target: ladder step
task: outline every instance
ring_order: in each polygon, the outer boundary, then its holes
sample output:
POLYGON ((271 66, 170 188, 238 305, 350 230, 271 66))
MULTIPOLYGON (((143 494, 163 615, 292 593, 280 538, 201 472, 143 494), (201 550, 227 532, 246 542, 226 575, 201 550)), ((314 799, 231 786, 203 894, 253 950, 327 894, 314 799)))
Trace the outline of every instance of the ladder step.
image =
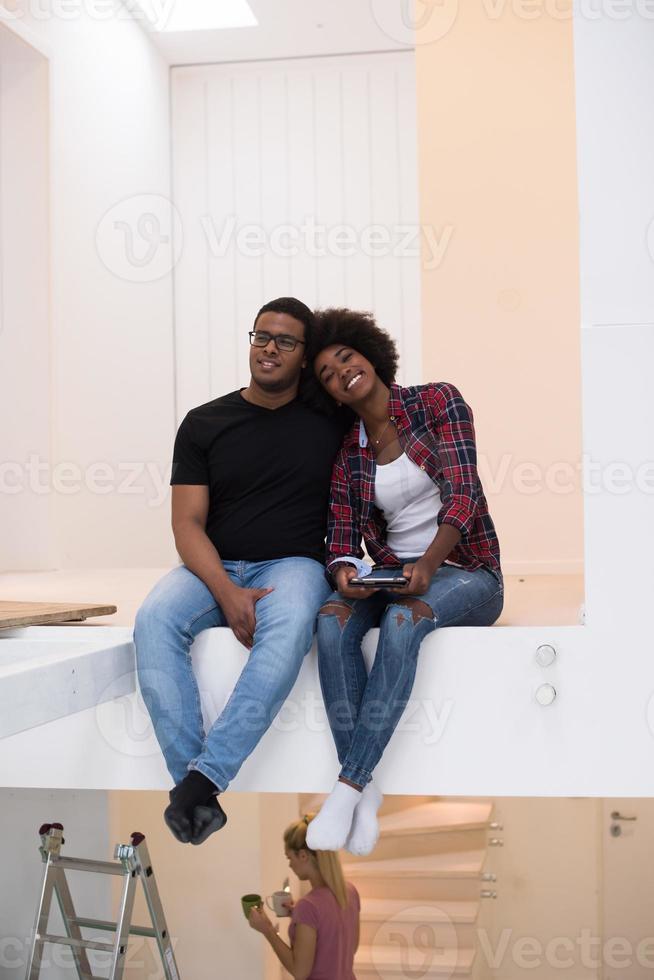
POLYGON ((99 861, 58 856, 51 858, 51 866, 77 871, 82 871, 94 873, 109 874, 124 877, 129 873, 122 864, 118 864, 114 862, 99 861))
POLYGON ((69 946, 77 948, 92 949, 110 952, 114 952, 114 945, 109 943, 104 943, 88 940, 80 940, 69 937, 56 936, 47 934, 38 937, 38 942, 56 944, 69 946))
MULTIPOLYGON (((72 917, 69 922, 77 925, 81 928, 97 929, 98 930, 116 932, 117 923, 109 921, 82 917, 72 917)), ((157 934, 154 928, 139 926, 130 926, 129 931, 130 935, 134 935, 143 937, 156 938, 157 934)))

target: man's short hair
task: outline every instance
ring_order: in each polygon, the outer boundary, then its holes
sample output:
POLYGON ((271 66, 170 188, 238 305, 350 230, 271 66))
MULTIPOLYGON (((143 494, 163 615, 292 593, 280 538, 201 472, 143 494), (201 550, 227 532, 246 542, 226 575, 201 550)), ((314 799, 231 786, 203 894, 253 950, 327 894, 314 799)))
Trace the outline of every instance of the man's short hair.
POLYGON ((315 319, 314 314, 309 307, 295 297, 281 297, 264 304, 255 316, 254 323, 255 328, 258 320, 261 315, 268 312, 282 313, 292 317, 302 323, 305 329, 305 341, 309 341, 315 326, 315 319))

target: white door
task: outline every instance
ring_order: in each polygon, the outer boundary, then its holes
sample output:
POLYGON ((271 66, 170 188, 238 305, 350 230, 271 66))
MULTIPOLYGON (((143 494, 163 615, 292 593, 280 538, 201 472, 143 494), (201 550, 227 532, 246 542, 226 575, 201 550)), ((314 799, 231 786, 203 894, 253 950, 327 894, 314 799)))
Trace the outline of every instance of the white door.
POLYGON ((603 980, 642 980, 646 977, 654 977, 654 799, 616 798, 603 800, 602 852, 603 858, 603 980))

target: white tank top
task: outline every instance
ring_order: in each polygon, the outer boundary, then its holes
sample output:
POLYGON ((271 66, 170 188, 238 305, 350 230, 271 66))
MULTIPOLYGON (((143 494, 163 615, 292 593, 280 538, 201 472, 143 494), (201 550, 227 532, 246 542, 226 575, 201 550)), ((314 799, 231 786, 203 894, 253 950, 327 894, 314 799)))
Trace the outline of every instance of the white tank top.
POLYGON ((375 504, 382 512, 387 525, 387 544, 400 559, 422 556, 433 540, 437 530, 437 515, 442 505, 439 489, 432 479, 403 453, 393 462, 376 466, 375 491, 375 504))

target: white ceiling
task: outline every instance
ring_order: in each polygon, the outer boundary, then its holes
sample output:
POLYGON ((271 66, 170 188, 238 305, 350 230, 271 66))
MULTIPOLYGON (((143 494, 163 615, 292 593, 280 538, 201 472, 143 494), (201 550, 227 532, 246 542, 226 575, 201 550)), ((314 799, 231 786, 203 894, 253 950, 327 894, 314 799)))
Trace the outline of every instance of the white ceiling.
POLYGON ((259 23, 258 27, 208 31, 158 32, 149 30, 144 20, 140 21, 157 47, 171 65, 180 65, 394 50, 412 48, 411 33, 402 19, 402 10, 410 7, 406 0, 248 0, 259 23))

